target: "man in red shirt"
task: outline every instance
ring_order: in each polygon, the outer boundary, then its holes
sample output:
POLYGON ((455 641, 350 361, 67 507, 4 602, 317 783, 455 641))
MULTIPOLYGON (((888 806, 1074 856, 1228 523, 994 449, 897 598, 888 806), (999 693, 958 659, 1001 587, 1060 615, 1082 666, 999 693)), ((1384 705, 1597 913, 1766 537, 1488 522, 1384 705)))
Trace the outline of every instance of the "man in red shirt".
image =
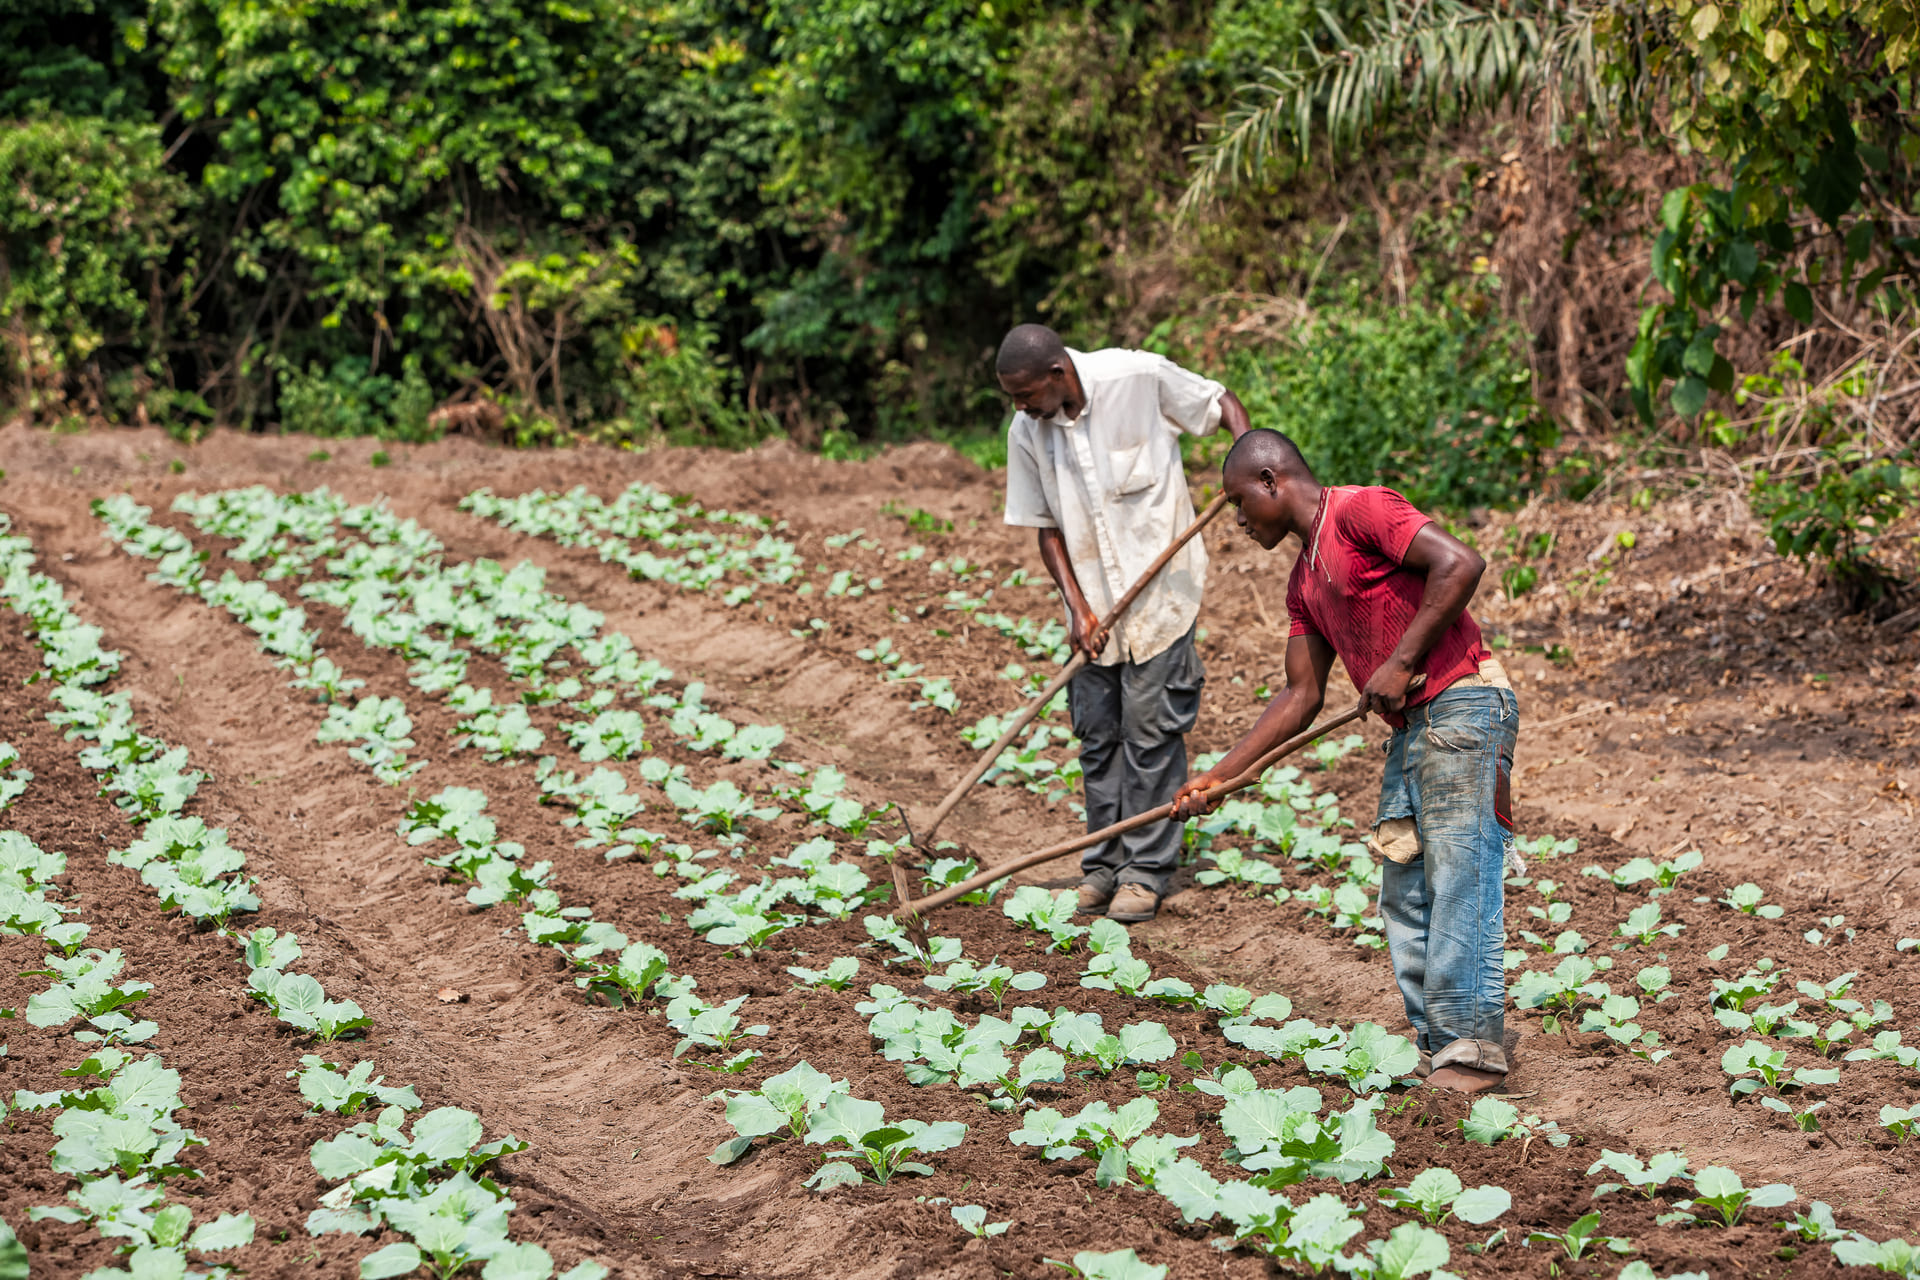
POLYGON ((1268 551, 1291 533, 1303 546, 1288 583, 1287 684, 1245 736, 1214 768, 1191 779, 1176 796, 1179 817, 1195 816, 1212 808, 1201 792, 1241 773, 1272 747, 1309 726, 1322 705, 1334 656, 1343 660, 1366 708, 1393 725, 1372 845, 1383 857, 1379 903, 1394 969, 1430 1084, 1475 1094, 1504 1081, 1504 868, 1511 849, 1510 775, 1519 715, 1515 695, 1466 609, 1485 567, 1483 559, 1386 487, 1320 487, 1292 441, 1277 431, 1256 428, 1237 441, 1223 465, 1224 486, 1243 530, 1268 551), (1409 697, 1408 687, 1416 673, 1426 675, 1425 685, 1409 697))

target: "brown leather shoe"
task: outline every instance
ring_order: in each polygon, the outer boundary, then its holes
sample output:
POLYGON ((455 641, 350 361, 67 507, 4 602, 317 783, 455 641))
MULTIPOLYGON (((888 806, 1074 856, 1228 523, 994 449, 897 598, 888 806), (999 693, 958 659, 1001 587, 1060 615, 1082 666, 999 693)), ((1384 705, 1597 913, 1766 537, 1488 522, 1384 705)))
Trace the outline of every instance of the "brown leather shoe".
POLYGON ((1113 897, 1107 912, 1107 918, 1124 923, 1134 923, 1152 920, 1158 912, 1159 896, 1143 886, 1129 883, 1120 885, 1113 897))
POLYGON ((1102 884, 1092 880, 1083 881, 1078 890, 1076 912, 1080 914, 1097 915, 1104 914, 1113 896, 1112 884, 1102 884))
POLYGON ((1506 1074, 1457 1064, 1434 1068, 1425 1080, 1428 1087, 1471 1095, 1479 1094, 1505 1086, 1506 1074))

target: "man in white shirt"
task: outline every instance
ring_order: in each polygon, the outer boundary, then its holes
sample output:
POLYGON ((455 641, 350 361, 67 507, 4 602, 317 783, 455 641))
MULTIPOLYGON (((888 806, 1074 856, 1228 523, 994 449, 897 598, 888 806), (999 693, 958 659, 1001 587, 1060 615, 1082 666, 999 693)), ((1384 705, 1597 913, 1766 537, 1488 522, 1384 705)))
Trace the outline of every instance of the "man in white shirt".
MULTIPOLYGON (((1068 686, 1073 731, 1079 739, 1090 832, 1171 801, 1188 775, 1184 735, 1195 722, 1205 673, 1192 639, 1208 562, 1201 539, 1191 539, 1135 601, 1110 634, 1098 630, 1099 620, 1195 516, 1182 465, 1179 435, 1204 435, 1224 424, 1237 441, 1250 425, 1244 408, 1229 390, 1154 353, 1123 349, 1073 351, 1048 327, 1030 324, 1011 329, 999 349, 996 374, 1017 410, 1010 424, 1005 522, 1037 529, 1040 555, 1067 605, 1071 644, 1091 660, 1068 686)), ((1079 910, 1125 922, 1151 920, 1176 866, 1183 827, 1172 821, 1140 828, 1083 853, 1079 910)))

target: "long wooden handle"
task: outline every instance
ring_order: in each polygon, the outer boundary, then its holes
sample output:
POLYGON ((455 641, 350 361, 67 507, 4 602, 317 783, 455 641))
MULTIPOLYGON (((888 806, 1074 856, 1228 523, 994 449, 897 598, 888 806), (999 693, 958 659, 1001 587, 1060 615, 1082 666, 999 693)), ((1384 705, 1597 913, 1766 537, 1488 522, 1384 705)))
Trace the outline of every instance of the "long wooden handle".
MULTIPOLYGON (((996 741, 987 749, 939 805, 920 834, 920 840, 928 840, 966 794, 992 766, 999 756, 1089 660, 1083 651, 1077 651, 1059 673, 1012 719, 996 741)), ((1207 505, 1185 531, 1160 553, 1140 577, 1120 598, 1099 624, 1096 634, 1109 630, 1180 549, 1203 529, 1226 505, 1226 497, 1223 491, 1207 505)))
MULTIPOLYGON (((972 891, 1030 867, 1082 850, 1124 833, 1171 817, 1175 808, 1171 802, 1095 831, 994 866, 918 901, 907 902, 891 914, 920 915, 943 906, 972 891)), ((1363 705, 1357 702, 1351 708, 1322 723, 1305 730, 1268 751, 1242 774, 1204 792, 1210 800, 1217 800, 1254 784, 1275 762, 1332 731, 1362 717, 1363 705)), ((1408 694, 1413 694, 1426 682, 1423 674, 1409 683, 1408 694)))

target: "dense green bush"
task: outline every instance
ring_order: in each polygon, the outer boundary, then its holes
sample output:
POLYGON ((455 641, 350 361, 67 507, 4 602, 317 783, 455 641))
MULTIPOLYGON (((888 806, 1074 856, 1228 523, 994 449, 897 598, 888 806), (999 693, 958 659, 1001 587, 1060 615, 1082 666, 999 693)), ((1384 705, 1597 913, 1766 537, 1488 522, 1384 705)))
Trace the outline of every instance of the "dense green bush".
POLYGON ((69 384, 103 410, 130 411, 136 390, 146 390, 163 371, 156 362, 174 313, 158 271, 180 230, 187 189, 180 177, 164 170, 158 128, 54 115, 0 127, 0 323, 6 331, 0 373, 21 387, 30 408, 54 407, 69 384))
POLYGON ((1372 313, 1348 307, 1324 310, 1283 344, 1235 350, 1228 358, 1224 375, 1259 425, 1276 427, 1294 438, 1324 484, 1392 484, 1417 505, 1452 507, 1510 503, 1520 498, 1558 434, 1533 399, 1529 370, 1502 326, 1447 307, 1415 303, 1404 310, 1372 313))
MULTIPOLYGON (((884 440, 936 436, 994 458, 1008 412, 990 371, 993 347, 1008 323, 1045 316, 1080 347, 1136 343, 1168 316, 1198 316, 1206 299, 1367 291, 1379 272, 1366 209, 1337 249, 1324 219, 1339 177, 1283 162, 1220 222, 1175 226, 1197 126, 1256 67, 1288 64, 1328 22, 1349 22, 1368 2, 1215 0, 1051 6, 928 0, 603 0, 257 6, 245 0, 44 0, 27 13, 0 13, 0 111, 33 123, 0 132, 0 214, 7 237, 5 390, 44 417, 78 411, 197 427, 214 415, 238 425, 426 439, 435 403, 491 400, 484 428, 522 445, 581 438, 749 443, 775 429, 840 453, 884 440)), ((1260 420, 1292 429, 1336 478, 1388 478, 1435 502, 1501 501, 1531 465, 1545 429, 1527 397, 1515 334, 1434 304, 1473 252, 1455 237, 1422 258, 1402 311, 1303 297, 1322 318, 1285 341, 1218 338, 1217 311, 1195 322, 1190 363, 1234 381, 1260 420)))
POLYGON ((1910 449, 1896 456, 1875 455, 1855 441, 1839 441, 1822 446, 1816 453, 1812 481, 1777 478, 1763 471, 1756 474, 1751 497, 1753 512, 1769 525, 1769 533, 1777 551, 1821 568, 1848 608, 1858 609, 1879 603, 1901 579, 1889 561, 1874 555, 1876 538, 1913 510, 1920 490, 1920 456, 1910 449))
POLYGON ((369 372, 365 356, 343 356, 330 369, 322 370, 316 363, 303 370, 283 369, 280 376, 279 411, 284 429, 321 436, 367 436, 413 442, 433 437, 427 419, 435 404, 434 392, 419 372, 417 360, 406 359, 400 379, 369 372))

